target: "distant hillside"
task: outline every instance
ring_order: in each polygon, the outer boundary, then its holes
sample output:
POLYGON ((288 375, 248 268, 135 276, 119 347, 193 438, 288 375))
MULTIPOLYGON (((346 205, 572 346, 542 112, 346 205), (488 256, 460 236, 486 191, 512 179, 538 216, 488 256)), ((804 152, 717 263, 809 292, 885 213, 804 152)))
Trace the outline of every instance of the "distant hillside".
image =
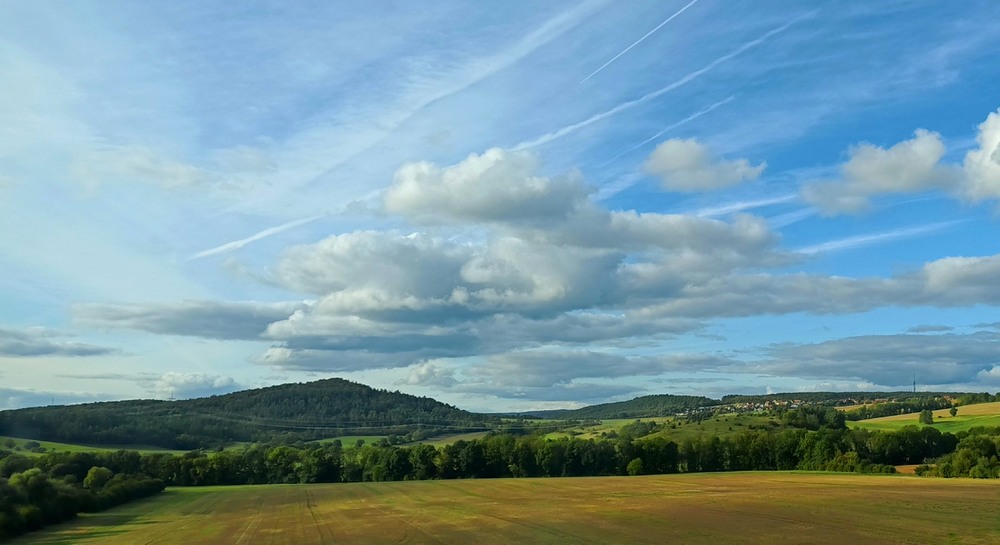
POLYGON ((879 401, 900 401, 918 399, 929 399, 940 398, 949 396, 954 397, 968 395, 954 392, 916 392, 908 391, 878 392, 871 391, 867 392, 804 392, 782 393, 750 395, 727 395, 722 397, 721 403, 725 404, 744 403, 764 403, 768 401, 798 401, 817 404, 837 404, 850 405, 868 403, 879 401))
POLYGON ((42 440, 95 445, 153 445, 178 449, 200 448, 241 441, 272 442, 316 439, 340 435, 401 435, 418 431, 423 434, 482 430, 498 420, 494 417, 467 412, 429 398, 374 389, 364 385, 336 378, 306 383, 287 384, 204 398, 179 401, 138 400, 0 411, 0 434, 42 440))
POLYGON ((572 410, 531 411, 524 414, 541 418, 564 419, 608 419, 631 418, 645 418, 663 416, 669 416, 695 408, 717 405, 721 402, 702 396, 686 396, 661 394, 644 396, 621 402, 594 405, 572 410))

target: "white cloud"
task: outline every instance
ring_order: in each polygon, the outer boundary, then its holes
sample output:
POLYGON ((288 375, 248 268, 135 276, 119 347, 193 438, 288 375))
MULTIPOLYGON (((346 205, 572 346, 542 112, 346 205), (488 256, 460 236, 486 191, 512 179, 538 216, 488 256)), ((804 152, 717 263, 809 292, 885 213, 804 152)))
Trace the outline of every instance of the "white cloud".
POLYGON ((456 384, 455 376, 455 370, 432 362, 423 362, 412 367, 406 379, 397 383, 402 385, 433 386, 448 388, 456 384))
POLYGON ((231 377, 227 376, 198 373, 188 373, 168 372, 151 381, 149 385, 151 391, 161 398, 173 398, 182 399, 204 397, 229 393, 242 389, 240 385, 231 377))
POLYGON ((765 163, 754 166, 745 159, 729 161, 713 157, 708 148, 694 139, 670 139, 658 145, 643 165, 645 171, 660 178, 664 188, 671 191, 686 192, 712 191, 732 186, 742 182, 756 180, 766 167, 765 163))
POLYGON ((558 221, 586 204, 591 189, 586 187, 577 175, 571 174, 555 179, 538 177, 538 158, 527 152, 511 152, 494 147, 481 155, 473 154, 458 164, 444 169, 427 162, 406 164, 396 172, 393 183, 385 193, 384 199, 386 211, 401 214, 418 223, 462 222, 510 222, 525 223, 558 221))
POLYGON ((810 183, 803 188, 803 196, 809 202, 818 206, 827 214, 856 213, 868 210, 871 205, 869 198, 874 195, 918 192, 933 189, 945 189, 951 187, 955 181, 955 173, 940 166, 939 163, 945 152, 945 146, 939 134, 923 130, 917 130, 913 139, 901 142, 887 149, 869 144, 861 144, 851 150, 849 159, 841 168, 843 179, 839 181, 810 183))
POLYGON ((968 153, 965 158, 964 167, 966 178, 961 190, 962 195, 971 201, 976 202, 987 200, 1000 199, 1000 110, 989 114, 987 118, 979 127, 977 138, 978 148, 968 153))
POLYGON ((917 130, 913 139, 903 141, 887 149, 869 144, 861 144, 850 151, 850 159, 841 167, 842 175, 840 180, 808 183, 802 189, 802 197, 829 215, 859 213, 870 209, 872 196, 939 190, 972 203, 1000 199, 1000 110, 989 114, 984 122, 980 124, 976 140, 979 147, 968 152, 961 165, 941 163, 947 149, 939 134, 921 129, 917 130))

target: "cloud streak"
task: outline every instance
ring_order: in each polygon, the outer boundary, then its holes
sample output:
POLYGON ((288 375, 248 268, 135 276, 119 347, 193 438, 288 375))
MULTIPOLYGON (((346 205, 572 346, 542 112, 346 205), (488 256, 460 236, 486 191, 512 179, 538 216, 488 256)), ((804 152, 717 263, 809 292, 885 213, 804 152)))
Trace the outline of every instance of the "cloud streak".
POLYGON ((592 116, 582 121, 575 123, 533 139, 516 144, 512 149, 519 150, 534 148, 564 137, 588 126, 650 101, 679 88, 693 81, 710 72, 722 64, 767 41, 773 37, 785 31, 805 17, 799 17, 766 33, 758 38, 743 44, 729 53, 714 60, 702 68, 688 74, 666 86, 630 101, 624 102, 606 111, 592 116))
POLYGON ((321 214, 288 222, 280 225, 262 230, 248 237, 218 246, 199 252, 188 257, 186 261, 191 261, 240 249, 251 243, 274 235, 318 220, 326 216, 326 214, 321 214))
POLYGON ((798 253, 809 254, 830 253, 828 252, 847 250, 933 233, 949 228, 965 221, 957 220, 899 229, 884 232, 861 235, 843 238, 805 247, 799 249, 798 253))
POLYGON ((693 0, 670 16, 654 28, 641 37, 590 74, 580 81, 581 84, 587 81, 620 58, 660 29, 699 1, 700 0, 693 0))

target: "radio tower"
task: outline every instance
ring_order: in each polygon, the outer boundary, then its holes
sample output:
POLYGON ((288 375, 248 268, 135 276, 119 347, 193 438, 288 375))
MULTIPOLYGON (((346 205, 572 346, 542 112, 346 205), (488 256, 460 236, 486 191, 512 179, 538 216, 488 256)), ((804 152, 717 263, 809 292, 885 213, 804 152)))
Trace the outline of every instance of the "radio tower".
POLYGON ((916 393, 916 386, 915 373, 914 371, 913 378, 913 393, 916 393))

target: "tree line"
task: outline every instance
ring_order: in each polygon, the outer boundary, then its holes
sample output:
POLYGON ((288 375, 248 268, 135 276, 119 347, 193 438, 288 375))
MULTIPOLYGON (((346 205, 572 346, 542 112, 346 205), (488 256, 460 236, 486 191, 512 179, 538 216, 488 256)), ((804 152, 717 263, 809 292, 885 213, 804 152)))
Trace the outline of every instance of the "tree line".
POLYGON ((728 437, 699 437, 676 442, 659 437, 636 439, 625 433, 614 439, 591 439, 567 438, 552 440, 537 435, 523 436, 492 434, 476 440, 462 440, 439 448, 426 444, 407 446, 360 444, 345 446, 339 444, 255 445, 215 452, 194 451, 180 455, 126 451, 111 453, 56 453, 32 457, 11 453, 0 459, 0 477, 34 468, 56 476, 72 475, 79 479, 92 467, 104 467, 117 474, 143 474, 172 486, 339 482, 472 478, 600 476, 718 471, 768 470, 819 470, 872 472, 891 472, 897 464, 916 464, 953 452, 959 440, 954 435, 931 428, 909 427, 897 432, 838 429, 823 426, 819 430, 789 429, 777 431, 750 430, 728 437))
POLYGON ((165 485, 162 480, 139 474, 116 473, 103 466, 91 466, 85 470, 80 463, 64 463, 50 464, 41 459, 36 461, 15 455, 3 457, 3 463, 11 459, 0 470, 0 540, 14 536, 75 517, 79 512, 96 512, 162 491, 165 485))

